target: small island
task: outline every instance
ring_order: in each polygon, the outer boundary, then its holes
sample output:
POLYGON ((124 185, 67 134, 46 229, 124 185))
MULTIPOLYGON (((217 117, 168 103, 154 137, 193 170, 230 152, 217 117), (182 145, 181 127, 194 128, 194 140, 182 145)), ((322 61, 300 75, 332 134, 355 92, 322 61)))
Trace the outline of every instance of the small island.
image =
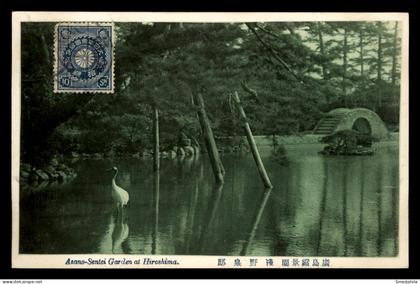
POLYGON ((372 145, 375 140, 373 136, 368 134, 364 134, 354 130, 341 130, 329 135, 321 138, 321 142, 329 144, 319 153, 325 155, 374 155, 374 150, 372 149, 372 145))

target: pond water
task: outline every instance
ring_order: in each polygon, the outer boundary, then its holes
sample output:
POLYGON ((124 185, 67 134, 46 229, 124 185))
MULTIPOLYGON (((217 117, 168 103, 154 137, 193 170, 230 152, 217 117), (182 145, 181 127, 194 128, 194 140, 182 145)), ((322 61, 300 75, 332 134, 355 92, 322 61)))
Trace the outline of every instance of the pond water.
POLYGON ((287 166, 281 165, 272 158, 270 149, 265 149, 261 154, 274 187, 271 191, 264 190, 251 154, 235 155, 224 155, 222 159, 226 170, 225 183, 222 188, 215 187, 213 174, 207 156, 188 160, 162 160, 160 174, 153 174, 151 161, 135 159, 80 160, 72 164, 78 172, 78 178, 66 184, 49 186, 43 189, 22 192, 20 204, 20 253, 56 254, 89 253, 205 255, 308 256, 394 256, 398 254, 398 146, 394 143, 377 144, 377 153, 372 156, 325 157, 317 154, 322 145, 298 145, 285 148, 291 163, 287 166), (112 172, 105 171, 115 164, 119 169, 117 184, 126 189, 130 195, 130 207, 125 209, 123 218, 117 217, 111 199, 111 186, 112 172))

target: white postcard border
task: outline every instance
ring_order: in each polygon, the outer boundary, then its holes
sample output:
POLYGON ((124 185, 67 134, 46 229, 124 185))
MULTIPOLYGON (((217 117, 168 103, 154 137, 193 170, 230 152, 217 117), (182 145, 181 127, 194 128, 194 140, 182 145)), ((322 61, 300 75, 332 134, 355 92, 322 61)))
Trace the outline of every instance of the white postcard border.
POLYGON ((12 155, 11 163, 12 171, 11 181, 12 193, 12 268, 19 268, 271 268, 275 269, 288 268, 409 268, 408 253, 409 249, 408 236, 408 164, 409 158, 408 135, 409 126, 408 111, 408 66, 409 62, 408 49, 409 32, 408 27, 408 13, 232 13, 216 13, 178 12, 174 13, 150 12, 14 12, 12 16, 12 155), (19 179, 20 145, 21 77, 20 69, 21 65, 21 50, 20 39, 22 22, 65 22, 87 21, 110 22, 273 22, 296 21, 402 21, 401 85, 399 149, 400 180, 399 203, 399 255, 395 257, 324 257, 270 256, 266 257, 206 256, 154 255, 111 255, 95 254, 73 255, 53 255, 19 254, 19 179), (328 259, 329 266, 293 266, 285 267, 278 265, 283 259, 298 259, 301 264, 302 259, 317 260, 321 264, 324 259, 328 259), (88 265, 72 264, 65 264, 69 258, 90 261, 87 259, 105 259, 105 264, 88 265), (236 258, 247 260, 251 258, 256 259, 259 264, 254 267, 250 266, 234 267, 233 262, 236 258), (142 264, 145 258, 157 260, 164 259, 177 260, 178 265, 156 264, 150 265, 142 264), (131 260, 133 264, 108 264, 111 258, 122 260, 131 260), (275 266, 265 266, 267 257, 274 260, 275 266), (218 259, 225 259, 227 265, 219 266, 218 259), (134 264, 139 258, 141 263, 134 264))

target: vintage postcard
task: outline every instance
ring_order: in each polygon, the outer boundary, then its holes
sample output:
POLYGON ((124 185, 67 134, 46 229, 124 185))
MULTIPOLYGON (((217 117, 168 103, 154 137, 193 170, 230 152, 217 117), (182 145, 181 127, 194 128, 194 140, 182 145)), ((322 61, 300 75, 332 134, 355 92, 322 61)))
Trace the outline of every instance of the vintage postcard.
POLYGON ((17 268, 123 268, 143 269, 164 268, 268 269, 300 268, 408 268, 408 13, 254 13, 14 12, 12 27, 12 217, 12 267, 17 268))

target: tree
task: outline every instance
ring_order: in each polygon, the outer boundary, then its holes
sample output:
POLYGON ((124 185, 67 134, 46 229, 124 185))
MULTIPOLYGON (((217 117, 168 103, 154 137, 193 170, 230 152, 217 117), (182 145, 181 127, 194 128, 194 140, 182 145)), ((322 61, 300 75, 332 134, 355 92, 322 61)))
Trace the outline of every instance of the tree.
POLYGON ((21 94, 22 98, 22 112, 21 125, 22 133, 21 137, 22 157, 22 161, 38 165, 44 164, 51 154, 58 151, 56 143, 51 138, 54 133, 56 128, 82 109, 87 102, 95 96, 88 94, 73 94, 75 93, 57 95, 53 93, 52 69, 53 55, 53 24, 47 23, 22 23, 22 90, 21 94))
POLYGON ((401 48, 400 43, 400 41, 398 33, 399 29, 398 22, 397 20, 394 24, 394 31, 393 35, 392 52, 391 54, 392 58, 391 77, 391 82, 393 86, 396 86, 398 81, 397 75, 398 73, 398 62, 399 52, 401 48))
POLYGON ((153 106, 159 110, 160 145, 163 150, 175 145, 181 132, 191 138, 199 140, 201 133, 192 99, 193 94, 200 92, 204 99, 208 116, 216 138, 242 134, 230 95, 238 91, 255 135, 284 135, 310 131, 323 113, 337 107, 367 107, 376 110, 387 123, 398 124, 400 56, 399 24, 389 22, 282 22, 271 23, 117 23, 116 61, 115 72, 116 91, 114 95, 64 94, 52 94, 52 65, 53 25, 42 23, 23 23, 22 28, 22 156, 24 161, 35 163, 47 162, 53 153, 67 151, 114 153, 136 153, 152 146, 151 121, 153 106), (73 142, 66 144, 63 139, 70 136, 73 142))

